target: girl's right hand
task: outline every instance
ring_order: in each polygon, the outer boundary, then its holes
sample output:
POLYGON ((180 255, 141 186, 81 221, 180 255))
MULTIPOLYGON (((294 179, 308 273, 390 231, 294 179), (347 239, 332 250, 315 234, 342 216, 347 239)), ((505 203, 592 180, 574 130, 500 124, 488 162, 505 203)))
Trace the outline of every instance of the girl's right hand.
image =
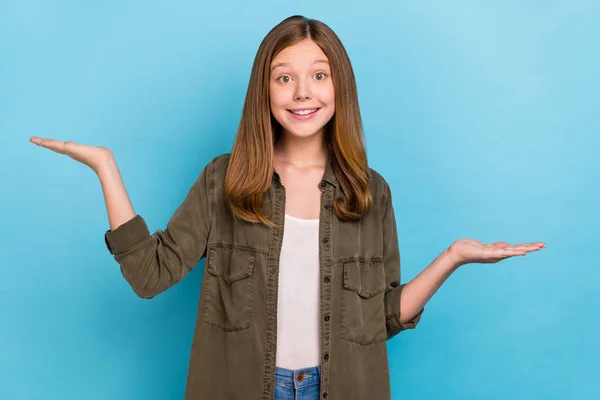
POLYGON ((30 142, 51 150, 57 153, 66 155, 73 159, 86 165, 97 173, 102 166, 108 162, 114 161, 114 156, 111 150, 105 147, 81 144, 70 141, 63 142, 59 140, 39 138, 34 136, 30 138, 30 142))

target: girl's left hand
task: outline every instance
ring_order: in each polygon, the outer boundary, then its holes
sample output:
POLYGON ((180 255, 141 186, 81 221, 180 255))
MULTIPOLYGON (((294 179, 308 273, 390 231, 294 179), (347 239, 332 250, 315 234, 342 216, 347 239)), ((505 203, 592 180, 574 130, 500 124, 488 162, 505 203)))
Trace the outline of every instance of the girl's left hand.
POLYGON ((537 251, 545 247, 544 242, 537 242, 521 244, 514 244, 510 245, 505 242, 496 242, 488 244, 484 244, 474 239, 459 239, 450 246, 449 251, 456 258, 458 265, 462 265, 470 263, 494 263, 513 256, 524 256, 531 251, 537 251))

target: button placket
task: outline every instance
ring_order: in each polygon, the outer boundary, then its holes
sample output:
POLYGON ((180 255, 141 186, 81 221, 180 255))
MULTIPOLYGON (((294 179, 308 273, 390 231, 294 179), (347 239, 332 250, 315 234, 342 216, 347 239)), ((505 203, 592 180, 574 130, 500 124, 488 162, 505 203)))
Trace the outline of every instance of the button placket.
POLYGON ((327 398, 327 392, 329 381, 329 358, 331 327, 331 295, 332 289, 330 284, 331 280, 332 266, 331 258, 332 256, 332 251, 331 247, 332 243, 331 237, 333 228, 332 223, 334 216, 332 210, 332 202, 335 197, 335 187, 329 186, 323 180, 319 185, 322 192, 322 204, 320 236, 321 248, 320 261, 323 275, 322 277, 324 284, 321 288, 321 300, 324 304, 321 324, 322 324, 321 340, 323 361, 321 366, 322 378, 321 384, 322 398, 327 398))
POLYGON ((272 398, 275 388, 276 351, 277 341, 276 331, 277 321, 277 296, 276 294, 278 282, 279 261, 283 236, 283 232, 286 194, 284 186, 278 183, 276 178, 276 183, 273 187, 273 196, 272 213, 274 222, 280 226, 273 229, 269 246, 269 255, 267 267, 266 288, 266 314, 265 349, 263 353, 263 362, 264 368, 262 388, 262 398, 272 398))

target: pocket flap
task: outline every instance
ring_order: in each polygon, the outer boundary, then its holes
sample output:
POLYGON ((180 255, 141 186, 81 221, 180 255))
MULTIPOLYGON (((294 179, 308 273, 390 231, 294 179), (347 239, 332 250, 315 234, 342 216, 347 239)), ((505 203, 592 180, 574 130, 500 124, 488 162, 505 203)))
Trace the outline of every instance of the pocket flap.
POLYGON ((222 277, 228 285, 235 281, 251 276, 254 270, 255 253, 250 251, 235 248, 219 247, 214 247, 208 250, 207 265, 208 272, 213 275, 222 277))
POLYGON ((370 298, 385 291, 385 275, 384 266, 382 261, 353 261, 344 263, 344 287, 355 292, 365 298, 370 298))

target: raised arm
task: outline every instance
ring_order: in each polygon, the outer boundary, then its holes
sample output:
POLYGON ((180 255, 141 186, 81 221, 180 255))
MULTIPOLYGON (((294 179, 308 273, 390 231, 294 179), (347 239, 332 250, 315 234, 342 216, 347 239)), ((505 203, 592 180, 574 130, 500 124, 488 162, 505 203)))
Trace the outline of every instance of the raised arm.
POLYGON ((103 191, 110 227, 105 233, 105 242, 108 249, 120 266, 122 273, 137 295, 143 298, 151 298, 179 282, 205 255, 212 215, 210 197, 211 164, 207 165, 201 172, 183 201, 175 211, 164 230, 157 230, 151 235, 144 219, 135 213, 112 152, 107 148, 76 143, 71 141, 63 142, 58 140, 33 137, 30 142, 68 156, 90 167, 99 177, 103 191))
POLYGON ((400 284, 400 257, 396 223, 390 189, 386 182, 382 201, 383 215, 382 219, 384 247, 384 262, 388 284, 385 299, 388 339, 405 329, 414 328, 419 321, 424 308, 426 304, 453 272, 463 265, 471 263, 496 263, 504 259, 515 256, 523 256, 532 251, 540 250, 546 246, 543 242, 536 242, 520 244, 509 244, 505 242, 497 242, 485 244, 473 239, 460 239, 455 241, 414 278, 407 283, 400 284))

